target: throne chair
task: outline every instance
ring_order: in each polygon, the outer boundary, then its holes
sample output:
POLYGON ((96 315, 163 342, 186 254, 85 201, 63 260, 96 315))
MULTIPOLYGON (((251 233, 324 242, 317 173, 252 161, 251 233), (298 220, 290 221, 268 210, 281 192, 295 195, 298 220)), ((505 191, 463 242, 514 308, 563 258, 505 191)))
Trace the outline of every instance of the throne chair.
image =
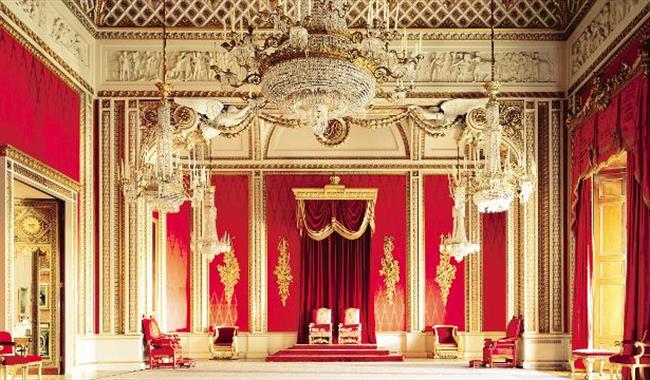
POLYGON ((239 355, 238 344, 238 326, 216 326, 212 329, 212 333, 209 338, 210 340, 209 350, 211 359, 238 359, 239 355))
POLYGON ((483 352, 483 364, 488 367, 516 367, 517 361, 517 347, 519 337, 523 331, 523 317, 513 317, 507 325, 506 336, 502 338, 494 340, 485 338, 483 352), (496 358, 503 358, 504 361, 495 361, 496 358))
POLYGON ((625 340, 616 343, 621 346, 621 351, 617 354, 610 357, 609 360, 611 367, 610 371, 613 379, 614 368, 630 368, 630 380, 636 380, 636 375, 637 369, 641 369, 650 367, 650 337, 648 337, 648 330, 646 330, 643 335, 642 339, 638 341, 630 340, 625 340))
POLYGON ((451 325, 432 325, 433 339, 433 354, 434 358, 447 359, 458 359, 461 355, 461 349, 460 340, 457 333, 457 326, 451 325))
POLYGON ((332 344, 332 332, 331 309, 325 308, 314 309, 312 313, 312 322, 308 325, 309 344, 332 344))
POLYGON ((338 324, 338 344, 361 344, 361 337, 362 327, 360 321, 360 310, 357 308, 349 308, 345 309, 340 319, 344 322, 338 324))
POLYGON ((145 357, 148 359, 150 369, 162 367, 193 367, 195 363, 194 359, 184 358, 182 354, 182 349, 180 345, 180 338, 175 334, 168 334, 162 333, 156 320, 152 317, 147 318, 143 317, 142 322, 142 327, 144 342, 145 357))

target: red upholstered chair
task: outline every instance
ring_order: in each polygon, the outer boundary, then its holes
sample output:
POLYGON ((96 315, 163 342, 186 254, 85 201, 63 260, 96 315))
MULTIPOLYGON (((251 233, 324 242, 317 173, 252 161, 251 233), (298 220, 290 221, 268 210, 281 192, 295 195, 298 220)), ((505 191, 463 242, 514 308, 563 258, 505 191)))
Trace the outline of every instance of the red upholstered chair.
POLYGON ((3 380, 7 380, 8 378, 7 373, 9 368, 22 369, 22 378, 26 380, 28 368, 31 366, 37 366, 38 370, 38 379, 41 379, 42 375, 42 358, 37 355, 20 355, 16 354, 15 349, 16 344, 12 337, 11 333, 4 331, 0 331, 0 363, 2 366, 3 380))
POLYGON ((339 335, 338 340, 338 344, 361 344, 362 337, 361 339, 362 326, 360 322, 360 310, 357 308, 349 308, 344 310, 341 316, 342 323, 339 323, 338 328, 339 335))
POLYGON ((142 318, 142 327, 145 351, 145 355, 148 359, 150 368, 166 367, 190 367, 195 365, 195 361, 188 358, 183 358, 182 353, 182 349, 180 345, 180 338, 175 334, 165 334, 161 332, 156 320, 152 317, 146 318, 142 318))
POLYGON ((646 368, 650 367, 650 336, 649 338, 647 329, 643 334, 643 338, 639 341, 626 340, 617 343, 621 346, 621 352, 610 357, 609 361, 612 366, 612 370, 615 367, 621 368, 622 367, 629 368, 630 370, 632 380, 636 380, 636 375, 637 369, 646 368))
POLYGON ((209 350, 211 359, 237 359, 239 355, 238 346, 238 326, 216 326, 212 329, 212 333, 210 336, 210 341, 209 350))
POLYGON ((451 325, 435 325, 432 327, 433 335, 433 354, 434 358, 440 358, 444 359, 459 358, 461 355, 461 349, 460 340, 457 333, 457 326, 451 325))
POLYGON ((314 309, 312 315, 312 323, 310 323, 308 327, 309 335, 309 344, 332 344, 332 333, 331 310, 327 308, 314 309))
POLYGON ((483 363, 488 367, 515 367, 517 363, 517 345, 519 337, 523 331, 523 318, 519 317, 513 317, 507 325, 506 333, 506 337, 494 340, 490 339, 486 339, 484 343, 483 354, 483 363), (502 358, 505 360, 501 362, 495 361, 496 358, 502 358))

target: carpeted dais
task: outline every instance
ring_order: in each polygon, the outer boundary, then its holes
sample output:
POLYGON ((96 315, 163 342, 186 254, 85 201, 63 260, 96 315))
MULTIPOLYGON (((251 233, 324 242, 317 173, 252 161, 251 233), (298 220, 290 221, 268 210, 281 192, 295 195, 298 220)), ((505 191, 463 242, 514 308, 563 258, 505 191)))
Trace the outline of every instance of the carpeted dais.
POLYGON ((391 353, 388 349, 379 347, 375 344, 297 344, 287 349, 284 349, 266 357, 266 361, 273 362, 395 362, 404 361, 404 355, 391 353))

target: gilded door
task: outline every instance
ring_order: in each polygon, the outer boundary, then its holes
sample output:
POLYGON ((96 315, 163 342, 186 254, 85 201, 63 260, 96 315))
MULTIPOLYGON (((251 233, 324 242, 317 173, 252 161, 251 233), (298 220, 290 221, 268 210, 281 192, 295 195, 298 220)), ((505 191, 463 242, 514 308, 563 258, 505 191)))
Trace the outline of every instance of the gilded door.
POLYGON ((626 180, 624 168, 604 171, 595 176, 594 187, 594 260, 593 289, 593 338, 594 347, 614 349, 614 342, 622 339, 623 331, 623 317, 625 297, 626 247, 626 180))

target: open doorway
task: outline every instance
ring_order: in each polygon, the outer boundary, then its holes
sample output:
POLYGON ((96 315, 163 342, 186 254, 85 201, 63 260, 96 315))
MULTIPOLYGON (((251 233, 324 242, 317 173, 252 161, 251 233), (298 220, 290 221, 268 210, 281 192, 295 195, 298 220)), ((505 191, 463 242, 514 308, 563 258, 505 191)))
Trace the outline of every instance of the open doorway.
POLYGON ((593 267, 592 286, 593 296, 592 313, 593 320, 592 338, 593 347, 606 349, 615 350, 615 342, 622 340, 623 334, 623 322, 625 299, 626 253, 627 242, 626 235, 626 156, 623 154, 612 161, 604 168, 594 175, 593 188, 593 267))
POLYGON ((45 373, 54 374, 63 373, 62 348, 65 347, 63 330, 64 322, 64 289, 61 285, 64 281, 63 259, 64 243, 63 229, 64 225, 64 202, 18 180, 13 180, 14 196, 13 218, 14 260, 14 275, 16 296, 15 300, 13 333, 16 340, 27 353, 40 355, 43 359, 45 373))

